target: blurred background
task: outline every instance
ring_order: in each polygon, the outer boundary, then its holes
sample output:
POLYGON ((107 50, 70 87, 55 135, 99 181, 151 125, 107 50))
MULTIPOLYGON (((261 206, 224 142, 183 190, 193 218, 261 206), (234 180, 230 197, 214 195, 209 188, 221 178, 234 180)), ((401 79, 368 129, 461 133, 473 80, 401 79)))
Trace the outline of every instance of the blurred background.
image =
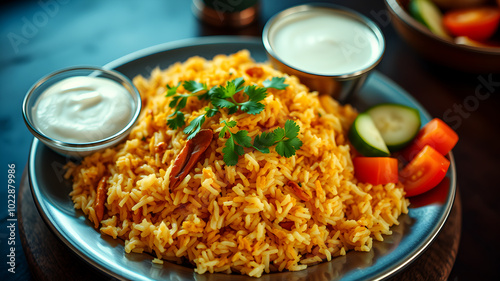
MULTIPOLYGON (((260 12, 255 23, 247 27, 238 29, 216 28, 200 22, 192 12, 192 2, 187 0, 151 0, 147 1, 131 0, 86 1, 66 0, 41 0, 37 1, 0 1, 0 169, 5 180, 9 164, 15 164, 16 189, 27 162, 32 136, 26 128, 21 115, 21 106, 24 96, 33 83, 45 75, 65 67, 84 65, 100 66, 135 51, 158 44, 193 37, 216 35, 230 35, 261 36, 263 25, 271 16, 288 7, 307 2, 298 0, 284 1, 262 0, 260 12)), ((462 103, 474 90, 478 84, 478 74, 460 73, 425 61, 408 45, 399 38, 392 25, 383 0, 339 0, 335 1, 313 1, 334 3, 353 8, 375 21, 382 30, 386 39, 386 56, 376 68, 407 90, 429 110, 431 115, 442 118, 444 110, 462 103), (431 101, 422 96, 430 90, 443 93, 431 101), (418 69, 418 77, 413 73, 418 69)), ((488 182, 484 175, 494 174, 499 162, 493 161, 499 154, 497 149, 487 152, 480 148, 482 143, 495 145, 496 141, 489 140, 490 130, 498 131, 498 125, 488 128, 480 115, 472 114, 458 130, 459 136, 465 132, 477 135, 475 139, 461 139, 455 151, 458 169, 464 211, 463 230, 481 229, 485 224, 498 230, 499 218, 492 216, 485 218, 483 213, 498 214, 498 205, 493 198, 478 197, 474 190, 475 186, 483 189, 487 187, 498 188, 497 183, 488 182), (477 154, 484 155, 486 160, 480 162, 482 169, 469 170, 477 154), (478 204, 488 208, 478 210, 478 204)), ((488 234, 464 234, 462 239, 456 264, 448 280, 491 280, 498 276, 499 254, 490 255, 491 259, 476 261, 477 257, 499 249, 498 245, 492 246, 480 241, 488 234)), ((6 275, 7 267, 5 260, 7 253, 7 187, 4 183, 0 190, 0 276, 6 276, 10 280, 31 280, 19 239, 19 233, 16 234, 16 253, 17 273, 6 275)), ((499 103, 498 92, 479 109, 495 113, 499 103)), ((499 75, 489 73, 484 76, 493 81, 500 81, 499 75)))

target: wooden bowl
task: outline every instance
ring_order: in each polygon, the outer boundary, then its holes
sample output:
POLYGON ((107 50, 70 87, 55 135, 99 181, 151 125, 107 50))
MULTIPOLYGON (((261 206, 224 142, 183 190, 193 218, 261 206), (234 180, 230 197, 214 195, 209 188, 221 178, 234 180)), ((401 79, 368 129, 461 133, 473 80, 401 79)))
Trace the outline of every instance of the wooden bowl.
POLYGON ((413 18, 407 11, 409 0, 384 0, 390 14, 392 23, 396 30, 405 41, 415 49, 423 56, 432 61, 464 72, 481 73, 500 73, 500 48, 487 48, 470 46, 457 44, 451 40, 435 35, 422 24, 413 18))

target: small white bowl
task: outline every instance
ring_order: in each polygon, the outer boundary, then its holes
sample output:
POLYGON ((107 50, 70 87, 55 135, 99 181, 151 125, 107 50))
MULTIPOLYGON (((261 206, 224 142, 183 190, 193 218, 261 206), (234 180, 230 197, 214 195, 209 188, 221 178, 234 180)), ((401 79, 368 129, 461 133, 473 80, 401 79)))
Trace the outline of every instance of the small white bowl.
POLYGON ((359 89, 366 79, 368 74, 382 59, 385 48, 385 40, 378 26, 369 19, 361 14, 341 6, 329 4, 307 4, 289 8, 273 16, 264 27, 262 39, 270 61, 277 69, 286 73, 297 76, 301 81, 312 90, 316 90, 321 94, 328 94, 341 101, 345 101, 348 97, 359 89), (310 19, 317 21, 319 16, 329 21, 341 24, 350 24, 353 30, 363 32, 363 36, 356 33, 339 35, 335 30, 342 30, 343 26, 335 26, 319 25, 305 27, 310 19), (302 58, 313 54, 326 56, 322 62, 317 56, 314 61, 323 64, 321 70, 316 71, 311 65, 305 66, 306 61, 302 59, 303 64, 297 63, 297 58, 302 58), (334 57, 329 57, 324 53, 337 54, 329 51, 334 49, 340 51, 338 57, 346 62, 342 68, 333 63, 327 72, 324 63, 330 60, 335 61, 334 57), (357 50, 369 50, 366 61, 350 62, 346 54, 350 52, 355 56, 357 50), (277 38, 283 39, 283 36, 278 36, 279 32, 291 26, 300 27, 296 32, 285 31, 293 35, 293 40, 280 42, 277 38), (299 52, 295 55, 285 54, 283 53, 295 44, 300 45, 303 41, 309 48, 305 47, 303 52, 299 52), (366 46, 356 45, 358 39, 366 39, 366 46), (321 51, 307 53, 308 49, 317 49, 321 51), (350 44, 349 40, 355 40, 354 44, 350 44), (322 45, 313 46, 318 42, 322 45))
POLYGON ((97 67, 75 67, 61 70, 45 76, 33 85, 25 96, 22 107, 23 118, 27 127, 33 135, 50 148, 56 152, 63 155, 75 157, 83 157, 103 149, 114 146, 126 138, 132 129, 140 114, 142 104, 140 94, 131 81, 123 75, 115 71, 102 69, 97 67), (94 141, 77 143, 69 142, 57 139, 40 131, 37 126, 33 114, 33 109, 36 105, 39 97, 49 87, 62 80, 68 78, 76 76, 88 76, 104 78, 115 82, 122 86, 130 95, 133 101, 131 118, 125 126, 117 132, 111 135, 105 136, 101 139, 94 141))

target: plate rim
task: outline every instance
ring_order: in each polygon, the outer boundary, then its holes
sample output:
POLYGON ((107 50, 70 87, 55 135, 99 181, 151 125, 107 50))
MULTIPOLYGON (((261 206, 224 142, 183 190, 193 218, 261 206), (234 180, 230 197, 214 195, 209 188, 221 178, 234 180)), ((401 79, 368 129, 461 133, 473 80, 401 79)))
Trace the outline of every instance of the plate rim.
MULTIPOLYGON (((122 274, 113 271, 107 268, 104 263, 91 258, 86 252, 80 249, 75 245, 62 233, 57 228, 47 214, 47 207, 42 204, 43 198, 40 193, 38 185, 33 182, 36 168, 34 159, 38 148, 42 144, 37 138, 33 137, 29 153, 28 162, 28 174, 30 190, 38 212, 42 217, 44 222, 60 241, 70 248, 79 258, 94 268, 107 275, 122 280, 131 280, 122 274)), ((249 36, 203 36, 183 39, 159 44, 136 51, 114 60, 104 65, 103 68, 108 69, 114 69, 148 56, 177 49, 202 45, 212 45, 233 43, 238 44, 244 43, 261 44, 260 38, 249 36)), ((420 257, 429 247, 434 241, 439 234, 448 219, 454 204, 457 190, 456 179, 456 166, 453 153, 451 152, 447 155, 451 163, 449 172, 451 172, 449 193, 443 206, 447 207, 442 212, 437 224, 432 227, 432 233, 419 242, 417 249, 405 255, 405 259, 401 262, 385 268, 379 272, 375 272, 370 278, 372 280, 383 280, 390 277, 403 270, 420 257)), ((369 75, 373 78, 378 76, 378 81, 392 88, 408 100, 421 108, 421 112, 426 118, 431 119, 430 115, 420 103, 412 96, 391 79, 377 71, 375 71, 369 75)))

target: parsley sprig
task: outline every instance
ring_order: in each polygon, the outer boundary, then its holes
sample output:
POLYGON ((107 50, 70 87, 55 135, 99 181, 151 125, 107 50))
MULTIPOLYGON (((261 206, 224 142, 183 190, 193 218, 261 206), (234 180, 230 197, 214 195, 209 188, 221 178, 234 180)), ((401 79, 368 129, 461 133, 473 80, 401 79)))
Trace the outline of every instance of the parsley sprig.
POLYGON ((267 89, 271 88, 280 89, 280 90, 285 89, 288 85, 283 83, 285 78, 284 77, 280 78, 274 77, 270 80, 264 81, 264 87, 259 87, 255 85, 243 86, 245 80, 241 77, 227 82, 225 86, 217 86, 211 89, 208 94, 211 102, 216 108, 227 108, 229 114, 234 114, 239 110, 254 115, 259 113, 266 107, 260 102, 267 97, 267 89), (234 95, 241 91, 248 97, 248 100, 244 102, 237 102, 234 97, 234 95))
POLYGON ((296 150, 300 149, 302 142, 298 137, 300 128, 293 120, 286 120, 284 128, 279 127, 271 132, 264 132, 254 138, 254 144, 251 143, 251 137, 248 136, 248 131, 244 130, 241 130, 236 133, 232 133, 230 129, 236 126, 237 122, 235 121, 221 121, 224 125, 218 136, 223 139, 228 131, 231 136, 225 141, 225 146, 222 150, 224 163, 229 166, 233 166, 237 164, 239 156, 244 155, 244 148, 248 148, 252 147, 257 150, 263 153, 270 153, 270 147, 274 146, 277 153, 281 156, 288 158, 296 154, 296 150))
POLYGON ((270 80, 266 80, 263 82, 263 86, 267 88, 272 88, 280 90, 286 89, 285 88, 289 85, 284 83, 285 79, 285 77, 274 77, 270 80))
POLYGON ((284 128, 278 127, 272 132, 263 132, 262 134, 255 137, 253 147, 263 153, 269 153, 269 147, 276 145, 275 151, 281 156, 288 158, 295 155, 295 151, 299 149, 302 145, 302 141, 297 137, 300 130, 300 128, 295 122, 291 120, 286 120, 284 128))
POLYGON ((219 111, 215 108, 205 107, 205 113, 202 114, 197 117, 191 121, 189 125, 184 128, 183 132, 188 135, 187 139, 192 139, 201 129, 202 124, 206 121, 206 117, 212 117, 216 115, 219 111))
POLYGON ((170 128, 174 130, 181 127, 185 126, 184 114, 180 111, 186 106, 188 98, 193 96, 197 96, 198 98, 202 98, 205 96, 199 92, 207 92, 207 85, 192 80, 190 81, 183 81, 182 85, 186 90, 192 92, 187 94, 178 94, 177 91, 178 87, 181 85, 180 81, 176 86, 171 86, 167 85, 167 90, 166 97, 170 97, 173 96, 172 100, 169 104, 169 107, 175 108, 175 111, 167 117, 169 117, 167 123, 170 128))
POLYGON ((248 135, 248 131, 244 130, 241 130, 236 133, 232 133, 229 128, 233 128, 237 123, 236 121, 232 121, 226 122, 225 120, 221 122, 225 124, 219 134, 219 138, 224 138, 227 132, 229 132, 230 136, 225 142, 225 146, 222 150, 223 155, 223 159, 226 164, 230 166, 234 166, 238 161, 239 156, 243 155, 244 151, 243 147, 252 148, 251 139, 248 135))
POLYGON ((274 77, 270 80, 263 81, 264 87, 259 87, 255 85, 244 86, 244 79, 240 77, 227 82, 225 86, 220 85, 208 89, 206 84, 191 80, 182 82, 182 85, 186 91, 191 92, 186 94, 181 94, 177 92, 178 88, 181 84, 180 82, 175 86, 167 85, 166 97, 172 97, 172 101, 169 103, 169 107, 174 108, 174 112, 168 116, 167 125, 174 130, 185 126, 185 118, 184 114, 181 110, 186 107, 188 98, 194 96, 201 100, 202 99, 209 100, 212 106, 206 107, 205 112, 191 121, 189 125, 184 128, 183 132, 188 135, 188 139, 193 138, 200 130, 207 117, 213 117, 223 108, 227 108, 229 114, 234 114, 239 110, 254 115, 259 113, 265 108, 264 104, 260 103, 267 95, 267 89, 272 88, 280 90, 285 89, 288 85, 284 83, 285 78, 274 77), (237 93, 242 91, 249 98, 243 102, 237 102, 234 97, 237 93))
MULTIPOLYGON (((185 117, 182 111, 187 105, 188 98, 196 97, 200 100, 207 100, 211 103, 205 108, 205 112, 193 119, 183 130, 188 139, 192 139, 200 130, 206 119, 214 116, 223 109, 227 109, 229 115, 241 111, 253 115, 261 113, 266 106, 260 102, 266 98, 268 89, 273 88, 279 90, 286 89, 285 77, 274 77, 270 80, 265 80, 262 87, 255 85, 244 85, 245 80, 240 77, 209 89, 206 84, 191 80, 179 83, 175 86, 167 85, 166 97, 173 97, 168 106, 174 109, 173 113, 168 116, 167 125, 174 130, 185 126, 185 117), (237 101, 235 95, 242 92, 244 101, 237 101), (178 93, 178 88, 181 84, 188 93, 178 93)), ((225 146, 222 150, 224 162, 230 166, 236 165, 240 156, 244 155, 244 148, 253 148, 263 153, 270 153, 270 147, 275 146, 275 150, 280 156, 289 157, 293 156, 302 145, 298 135, 300 128, 293 120, 286 120, 284 128, 278 128, 271 132, 264 132, 256 136, 252 145, 252 138, 248 136, 248 131, 242 129, 234 133, 229 129, 237 125, 237 121, 221 121, 224 125, 218 137, 223 138, 229 133, 229 138, 225 141, 225 146)))

